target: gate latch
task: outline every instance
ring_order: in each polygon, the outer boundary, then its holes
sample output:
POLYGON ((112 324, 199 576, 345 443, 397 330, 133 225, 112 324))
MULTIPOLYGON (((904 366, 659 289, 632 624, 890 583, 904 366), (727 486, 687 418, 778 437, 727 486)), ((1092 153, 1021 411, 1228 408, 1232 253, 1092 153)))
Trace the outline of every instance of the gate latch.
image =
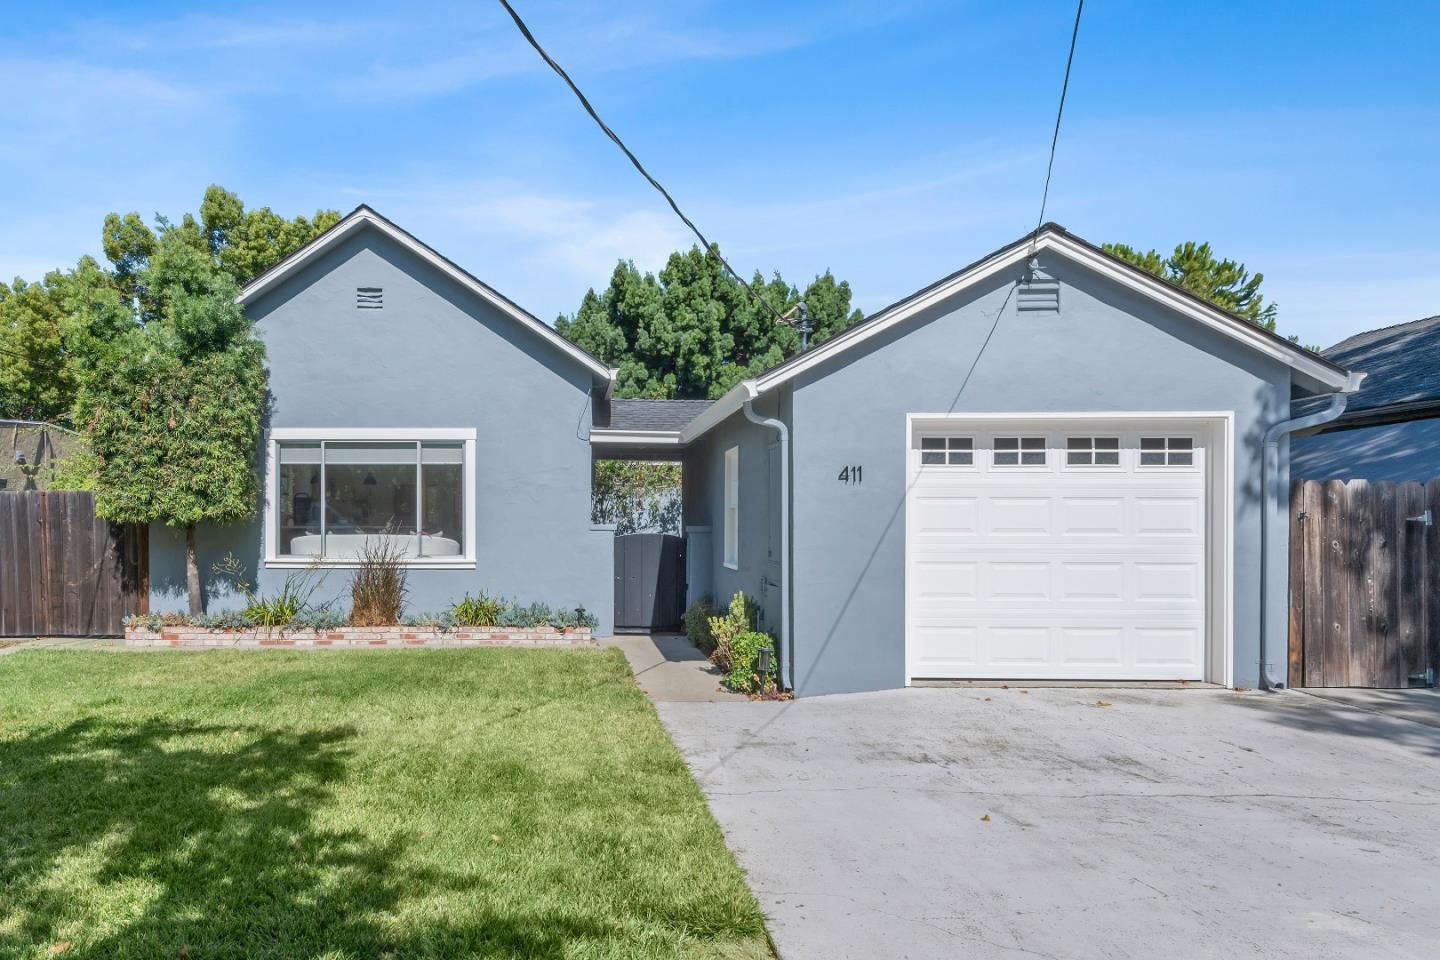
POLYGON ((1418 522, 1422 523, 1427 527, 1433 526, 1433 518, 1432 511, 1427 508, 1424 512, 1416 516, 1406 518, 1408 522, 1418 522))

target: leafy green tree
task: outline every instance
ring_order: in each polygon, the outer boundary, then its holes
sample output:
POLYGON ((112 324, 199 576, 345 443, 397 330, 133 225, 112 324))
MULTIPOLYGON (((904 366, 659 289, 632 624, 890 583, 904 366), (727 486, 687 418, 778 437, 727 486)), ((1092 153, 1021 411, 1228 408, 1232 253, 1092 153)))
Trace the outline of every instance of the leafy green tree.
POLYGON ((863 318, 861 312, 850 307, 851 289, 827 271, 800 292, 776 274, 768 281, 757 271, 750 286, 765 303, 757 303, 725 269, 718 257, 695 248, 672 254, 658 275, 639 272, 631 261, 618 263, 604 292, 588 291, 575 315, 556 319, 557 331, 619 369, 617 397, 694 398, 718 397, 739 381, 776 364, 799 350, 800 336, 791 324, 777 322, 775 313, 783 313, 804 299, 815 327, 811 343, 821 342, 863 318))
POLYGON ((51 271, 40 283, 28 283, 18 278, 10 285, 0 283, 0 417, 60 422, 68 418, 74 398, 76 383, 92 344, 112 337, 133 322, 112 276, 90 257, 83 257, 71 271, 51 271))
POLYGON ((1225 310, 1238 315, 1264 329, 1274 331, 1276 323, 1277 304, 1265 300, 1259 290, 1265 276, 1261 273, 1250 274, 1243 263, 1216 258, 1209 244, 1189 241, 1177 245, 1169 258, 1154 250, 1143 252, 1124 244, 1107 243, 1102 246, 1106 251, 1176 284, 1225 310))
POLYGON ((138 324, 96 349, 92 374, 81 379, 74 415, 88 438, 98 514, 120 523, 161 523, 185 529, 187 590, 192 614, 203 609, 196 546, 196 526, 203 522, 227 523, 252 517, 257 501, 256 455, 266 396, 264 348, 235 299, 238 289, 233 279, 196 245, 183 225, 160 230, 149 261, 133 274, 156 308, 138 324))
POLYGON ((190 257, 184 264, 176 256, 175 245, 184 245, 239 287, 340 220, 337 210, 319 210, 311 217, 282 218, 266 207, 247 210, 236 195, 213 185, 204 192, 199 219, 187 213, 177 225, 159 216, 153 228, 136 213, 110 213, 104 220, 100 239, 109 268, 86 256, 70 271, 53 271, 38 283, 0 284, 0 417, 64 421, 73 407, 77 385, 90 368, 95 350, 149 318, 166 313, 165 297, 195 295, 186 278, 199 276, 190 257), (162 235, 168 236, 172 254, 157 260, 162 235))

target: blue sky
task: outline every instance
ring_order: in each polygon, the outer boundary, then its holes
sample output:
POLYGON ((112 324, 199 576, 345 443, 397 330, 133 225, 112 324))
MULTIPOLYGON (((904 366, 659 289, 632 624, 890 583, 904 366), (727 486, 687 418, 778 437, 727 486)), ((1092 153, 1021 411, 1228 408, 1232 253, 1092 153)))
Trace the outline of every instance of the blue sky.
MULTIPOLYGON (((108 210, 176 215, 194 209, 211 181, 286 214, 368 203, 544 318, 571 311, 623 256, 650 270, 689 236, 527 47, 497 3, 77 3, 10 9, 0 47, 0 88, 8 91, 0 153, 0 275, 32 277, 99 248, 100 221, 108 210)), ((691 2, 585 4, 514 0, 537 34, 635 150, 742 271, 778 269, 796 284, 828 268, 850 282, 863 309, 885 305, 1024 233, 1034 225, 1074 5, 1067 2, 944 3, 856 0, 809 3, 691 2)), ((1326 346, 1352 332, 1440 312, 1440 76, 1434 58, 1440 3, 1171 4, 1094 0, 1086 7, 1047 216, 1090 239, 1164 248, 1196 238, 1266 274, 1265 289, 1280 305, 1280 330, 1326 346)))

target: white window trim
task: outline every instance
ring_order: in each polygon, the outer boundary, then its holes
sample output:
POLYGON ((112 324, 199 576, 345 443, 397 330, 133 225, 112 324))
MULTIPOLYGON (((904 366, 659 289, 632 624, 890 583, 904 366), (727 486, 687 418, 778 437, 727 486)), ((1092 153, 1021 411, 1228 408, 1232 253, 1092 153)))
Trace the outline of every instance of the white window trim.
POLYGON ((265 543, 264 567, 276 569, 301 569, 316 565, 328 568, 355 569, 360 565, 356 558, 322 558, 286 557, 277 555, 278 539, 278 474, 279 446, 280 442, 359 441, 462 441, 464 445, 464 490, 465 518, 464 555, 460 557, 408 558, 404 562, 408 569, 476 569, 476 428, 312 428, 278 427, 270 430, 266 438, 266 467, 263 539, 265 543))
POLYGON ((728 447, 724 454, 724 485, 723 541, 723 566, 732 570, 738 570, 739 508, 739 446, 728 447))

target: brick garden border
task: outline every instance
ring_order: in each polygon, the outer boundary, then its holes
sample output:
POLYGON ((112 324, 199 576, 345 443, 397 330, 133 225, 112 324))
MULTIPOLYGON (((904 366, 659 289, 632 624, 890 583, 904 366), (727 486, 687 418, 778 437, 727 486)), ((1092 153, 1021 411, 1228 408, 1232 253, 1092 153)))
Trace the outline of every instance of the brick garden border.
POLYGON ((125 630, 126 646, 255 648, 266 647, 312 647, 365 648, 388 647, 474 647, 497 646, 528 647, 596 647, 591 628, 531 628, 481 627, 455 628, 445 632, 432 627, 391 626, 379 627, 344 627, 321 629, 302 628, 296 629, 259 627, 240 629, 220 629, 184 626, 164 627, 157 631, 127 626, 125 630))

